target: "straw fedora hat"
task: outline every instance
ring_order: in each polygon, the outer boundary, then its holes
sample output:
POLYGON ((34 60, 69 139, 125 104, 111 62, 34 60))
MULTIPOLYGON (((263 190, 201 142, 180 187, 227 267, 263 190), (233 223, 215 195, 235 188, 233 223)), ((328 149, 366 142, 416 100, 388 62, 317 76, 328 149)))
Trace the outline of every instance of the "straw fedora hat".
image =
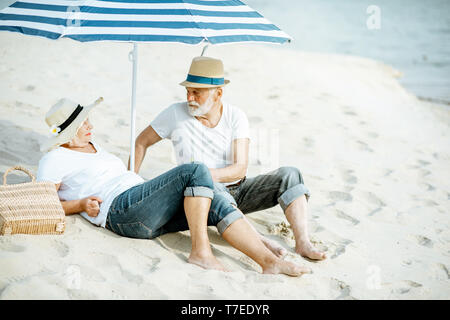
POLYGON ((76 135, 78 130, 86 119, 93 107, 103 101, 102 96, 88 106, 82 106, 66 98, 62 98, 55 104, 51 108, 46 114, 45 120, 50 129, 50 138, 42 144, 40 149, 42 152, 46 152, 57 146, 71 141, 76 135))
POLYGON ((224 86, 231 81, 224 79, 224 68, 223 64, 221 60, 209 57, 201 56, 199 57, 195 57, 192 61, 186 80, 179 84, 186 87, 199 88, 207 88, 220 87, 224 86))

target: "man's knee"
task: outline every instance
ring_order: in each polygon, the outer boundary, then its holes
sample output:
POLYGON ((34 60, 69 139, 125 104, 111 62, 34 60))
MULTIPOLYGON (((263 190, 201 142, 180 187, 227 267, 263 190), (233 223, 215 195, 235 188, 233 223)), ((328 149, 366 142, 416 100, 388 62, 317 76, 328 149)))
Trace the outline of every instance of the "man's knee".
POLYGON ((281 180, 283 185, 290 186, 291 186, 304 183, 302 175, 299 169, 295 168, 297 167, 284 166, 284 167, 279 168, 276 173, 279 177, 281 180))

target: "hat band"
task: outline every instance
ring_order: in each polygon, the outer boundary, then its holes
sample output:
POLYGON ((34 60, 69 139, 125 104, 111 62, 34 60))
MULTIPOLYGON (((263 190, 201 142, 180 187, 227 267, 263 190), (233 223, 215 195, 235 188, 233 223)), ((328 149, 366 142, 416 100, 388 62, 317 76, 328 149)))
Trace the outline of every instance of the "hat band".
POLYGON ((61 132, 65 130, 76 118, 79 115, 83 109, 84 108, 80 105, 78 105, 74 112, 70 115, 68 119, 59 126, 60 130, 59 132, 61 132))
POLYGON ((218 85, 222 85, 225 83, 224 78, 216 78, 197 76, 189 74, 188 75, 186 81, 196 83, 203 84, 218 85))

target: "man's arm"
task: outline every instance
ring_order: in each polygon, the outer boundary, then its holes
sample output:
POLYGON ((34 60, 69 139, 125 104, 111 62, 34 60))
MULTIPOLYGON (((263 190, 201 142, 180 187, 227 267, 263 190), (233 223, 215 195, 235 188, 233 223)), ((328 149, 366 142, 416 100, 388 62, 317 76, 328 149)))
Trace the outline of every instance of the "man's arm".
MULTIPOLYGON (((143 161, 148 147, 158 142, 162 139, 150 125, 144 130, 140 133, 135 142, 135 164, 134 171, 139 174, 140 167, 143 161)), ((128 169, 130 169, 130 158, 128 164, 128 169)))
POLYGON ((224 168, 216 169, 209 168, 212 177, 214 182, 219 182, 223 183, 232 182, 244 178, 248 167, 249 138, 235 139, 232 144, 233 158, 233 164, 224 168))

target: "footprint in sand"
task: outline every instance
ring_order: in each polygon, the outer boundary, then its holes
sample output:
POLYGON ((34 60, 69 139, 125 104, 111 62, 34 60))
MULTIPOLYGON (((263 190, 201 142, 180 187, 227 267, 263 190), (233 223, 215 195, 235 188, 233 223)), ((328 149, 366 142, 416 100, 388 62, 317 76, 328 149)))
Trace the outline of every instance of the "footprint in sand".
POLYGON ((106 278, 97 270, 88 266, 80 266, 80 272, 83 278, 89 281, 98 282, 105 282, 106 280, 106 278))
POLYGON ((347 214, 342 211, 338 210, 336 210, 336 216, 339 218, 349 221, 352 225, 356 225, 360 223, 360 221, 347 214))
POLYGON ((422 246, 424 246, 428 248, 433 248, 434 243, 433 242, 432 240, 424 236, 420 235, 410 235, 410 239, 411 238, 418 244, 422 246))
POLYGON ((365 151, 373 153, 374 151, 373 149, 369 147, 369 145, 365 142, 359 140, 355 142, 359 145, 359 146, 362 151, 365 151))
POLYGON ((314 147, 314 139, 308 137, 304 137, 303 140, 305 146, 309 148, 314 147))
POLYGON ((336 258, 344 253, 345 253, 347 245, 351 244, 353 241, 346 239, 342 239, 344 240, 339 241, 337 245, 334 253, 331 257, 331 259, 335 259, 336 258))
POLYGON ((339 191, 330 191, 332 192, 328 192, 328 196, 331 200, 336 201, 344 201, 351 202, 353 199, 352 195, 348 193, 339 191))
POLYGON ((408 280, 404 280, 397 283, 393 284, 392 285, 391 293, 398 294, 405 294, 409 292, 413 289, 422 287, 422 284, 419 283, 414 281, 408 280))
POLYGON ((356 184, 358 181, 357 177, 354 174, 353 176, 354 170, 350 169, 349 169, 341 172, 341 175, 344 181, 349 184, 356 184))
POLYGON ((161 261, 161 259, 157 257, 153 257, 145 253, 141 250, 137 248, 133 248, 134 250, 141 259, 143 257, 148 260, 149 264, 148 262, 147 267, 150 273, 153 272, 158 269, 158 266, 161 261))
POLYGON ((337 300, 355 300, 355 299, 351 294, 351 287, 347 284, 344 282, 340 280, 335 278, 331 278, 331 280, 330 287, 335 290, 338 291, 338 296, 334 299, 337 300))
POLYGON ((143 282, 143 277, 139 275, 134 274, 123 268, 119 261, 115 256, 107 254, 101 253, 95 253, 97 254, 93 255, 90 262, 95 265, 100 266, 98 267, 106 266, 109 268, 113 267, 117 267, 120 271, 121 275, 127 280, 132 283, 139 284, 143 282))
POLYGON ((357 116, 359 115, 355 112, 354 111, 350 106, 342 105, 341 108, 343 114, 350 116, 357 116))
POLYGON ((364 192, 362 196, 365 201, 369 204, 375 206, 376 208, 372 210, 369 214, 369 216, 373 216, 376 213, 382 210, 386 205, 383 201, 374 194, 371 192, 364 192))
POLYGON ((23 252, 26 250, 26 247, 15 244, 8 242, 3 242, 5 243, 0 243, 0 250, 3 251, 14 252, 18 253, 23 252))
POLYGON ((450 279, 450 274, 448 269, 445 265, 441 263, 437 263, 436 265, 435 263, 434 269, 437 269, 437 272, 434 272, 437 274, 437 278, 442 280, 447 279, 447 280, 450 279))
POLYGON ((69 246, 66 244, 58 240, 54 240, 52 243, 52 245, 55 249, 58 255, 58 256, 62 258, 67 256, 69 252, 69 246))

